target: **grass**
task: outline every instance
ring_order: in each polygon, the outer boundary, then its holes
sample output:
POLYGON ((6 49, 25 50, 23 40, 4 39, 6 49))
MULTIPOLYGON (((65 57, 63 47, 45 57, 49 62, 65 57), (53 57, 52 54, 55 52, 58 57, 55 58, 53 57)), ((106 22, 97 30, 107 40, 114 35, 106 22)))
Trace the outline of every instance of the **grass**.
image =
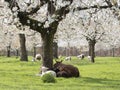
POLYGON ((14 58, 16 57, 5 58, 7 57, 0 57, 0 90, 120 90, 120 58, 118 57, 96 57, 96 61, 94 64, 90 62, 85 58, 85 60, 79 60, 75 57, 71 57, 74 58, 70 61, 64 61, 64 63, 71 64, 78 67, 81 75, 81 77, 77 78, 56 78, 57 83, 43 83, 41 79, 41 77, 35 75, 39 73, 40 69, 41 61, 39 62, 30 62, 31 58, 29 58, 29 62, 20 62, 19 59, 14 58))

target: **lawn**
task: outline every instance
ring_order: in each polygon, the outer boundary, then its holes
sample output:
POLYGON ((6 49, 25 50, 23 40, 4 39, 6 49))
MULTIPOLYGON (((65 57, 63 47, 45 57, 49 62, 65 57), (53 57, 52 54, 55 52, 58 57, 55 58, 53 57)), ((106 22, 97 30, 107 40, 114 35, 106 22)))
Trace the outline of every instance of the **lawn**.
POLYGON ((94 63, 89 62, 86 58, 83 60, 78 60, 75 56, 74 58, 73 56, 71 61, 65 61, 62 63, 72 64, 78 67, 81 75, 79 78, 56 78, 56 83, 44 83, 41 81, 41 77, 35 75, 39 73, 40 69, 41 61, 39 62, 32 62, 30 57, 29 59, 29 62, 20 62, 19 59, 14 58, 16 57, 5 58, 7 57, 0 57, 0 90, 120 90, 120 58, 118 57, 97 57, 95 58, 96 62, 94 63))

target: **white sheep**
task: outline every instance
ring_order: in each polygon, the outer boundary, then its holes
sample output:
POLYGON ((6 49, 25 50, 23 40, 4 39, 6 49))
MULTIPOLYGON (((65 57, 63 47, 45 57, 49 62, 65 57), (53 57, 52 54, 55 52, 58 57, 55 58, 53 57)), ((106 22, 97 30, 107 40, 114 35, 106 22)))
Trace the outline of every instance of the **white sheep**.
POLYGON ((36 54, 35 59, 36 60, 41 60, 42 58, 41 54, 36 54))
POLYGON ((69 56, 64 59, 66 60, 71 60, 71 56, 69 56))
POLYGON ((37 76, 40 76, 44 73, 50 69, 44 66, 43 67, 42 65, 40 74, 37 74, 37 76))
POLYGON ((41 73, 40 74, 36 74, 37 76, 41 76, 42 77, 44 75, 49 73, 50 74, 55 77, 56 77, 56 72, 52 70, 51 71, 48 67, 42 66, 41 69, 41 73))
POLYGON ((49 70, 49 68, 44 66, 42 66, 41 69, 42 73, 43 73, 49 70))
POLYGON ((55 77, 56 77, 56 72, 52 70, 49 70, 45 72, 42 72, 41 77, 46 74, 50 74, 55 77))
POLYGON ((78 55, 77 58, 82 59, 84 59, 85 55, 84 57, 84 54, 80 54, 82 55, 78 55))
POLYGON ((91 61, 92 60, 91 56, 87 56, 88 60, 91 61))
POLYGON ((42 73, 41 76, 42 76, 49 73, 55 77, 56 77, 56 72, 52 70, 49 70, 49 68, 44 66, 42 66, 41 69, 42 73))

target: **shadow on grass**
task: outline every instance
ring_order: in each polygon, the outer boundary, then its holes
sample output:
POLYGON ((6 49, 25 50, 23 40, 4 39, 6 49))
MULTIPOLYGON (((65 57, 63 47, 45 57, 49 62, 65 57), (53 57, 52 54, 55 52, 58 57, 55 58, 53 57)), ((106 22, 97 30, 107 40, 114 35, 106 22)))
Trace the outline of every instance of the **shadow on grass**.
POLYGON ((87 83, 95 84, 99 84, 103 86, 103 87, 107 87, 120 88, 120 80, 114 80, 105 78, 101 79, 102 78, 96 78, 86 77, 82 77, 83 81, 87 83))

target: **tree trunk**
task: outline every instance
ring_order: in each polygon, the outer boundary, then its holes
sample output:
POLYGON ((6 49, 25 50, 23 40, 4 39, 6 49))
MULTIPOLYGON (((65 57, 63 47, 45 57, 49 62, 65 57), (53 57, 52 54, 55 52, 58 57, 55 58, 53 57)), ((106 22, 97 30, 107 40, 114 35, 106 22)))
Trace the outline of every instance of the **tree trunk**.
POLYGON ((68 41, 68 45, 67 49, 68 53, 67 56, 70 56, 70 43, 68 41))
POLYGON ((95 62, 94 57, 95 59, 95 43, 96 45, 95 41, 91 40, 89 42, 89 56, 91 56, 91 62, 94 63, 95 62))
POLYGON ((57 59, 58 59, 58 46, 57 42, 53 42, 53 57, 57 59))
POLYGON ((26 48, 25 41, 26 43, 25 35, 23 34, 19 34, 20 42, 20 60, 23 61, 28 61, 27 53, 26 48))
POLYGON ((19 54, 19 50, 17 48, 16 50, 16 58, 18 58, 19 54))
POLYGON ((10 57, 10 50, 11 46, 9 46, 11 45, 7 46, 7 57, 10 57))
POLYGON ((33 50, 33 56, 35 59, 36 53, 36 47, 34 45, 33 50))
POLYGON ((43 57, 42 55, 43 59, 43 64, 42 62, 43 66, 44 66, 50 69, 54 68, 53 67, 53 44, 54 34, 52 33, 44 32, 46 33, 42 34, 41 35, 43 42, 43 46, 42 44, 43 48, 43 57))
POLYGON ((112 57, 115 57, 115 48, 113 46, 112 51, 112 57))
POLYGON ((66 46, 65 48, 65 56, 68 56, 68 52, 66 51, 68 51, 66 46))

